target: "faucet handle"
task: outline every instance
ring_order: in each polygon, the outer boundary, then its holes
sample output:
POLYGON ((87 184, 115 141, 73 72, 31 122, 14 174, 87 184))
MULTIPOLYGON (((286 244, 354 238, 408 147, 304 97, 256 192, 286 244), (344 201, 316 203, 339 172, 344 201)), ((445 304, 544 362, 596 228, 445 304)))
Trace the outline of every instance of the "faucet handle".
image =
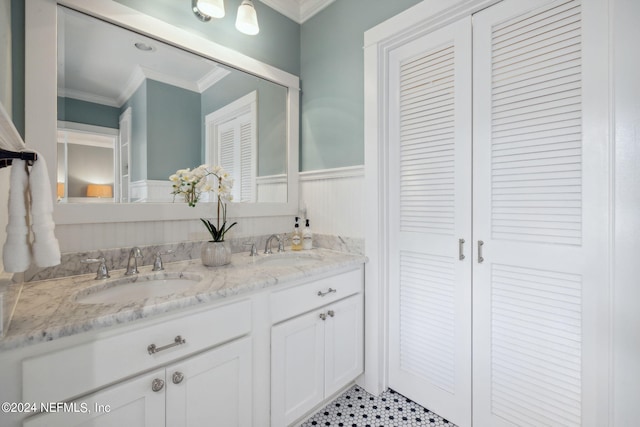
POLYGON ((96 280, 100 280, 110 278, 108 269, 106 265, 106 261, 104 257, 100 257, 98 258, 92 258, 81 260, 81 263, 89 264, 94 263, 100 263, 98 267, 97 273, 95 279, 96 280))
POLYGON ((152 271, 160 271, 164 270, 163 261, 161 257, 162 255, 166 255, 170 254, 174 252, 174 250, 168 250, 163 252, 161 251, 156 252, 155 258, 153 266, 152 271))
POLYGON ((250 253, 249 255, 253 257, 253 256, 257 256, 258 254, 256 247, 255 242, 245 242, 242 244, 247 246, 251 244, 250 253))
POLYGON ((283 234, 281 238, 278 242, 278 252, 280 253, 285 252, 285 242, 291 239, 285 234, 283 234))

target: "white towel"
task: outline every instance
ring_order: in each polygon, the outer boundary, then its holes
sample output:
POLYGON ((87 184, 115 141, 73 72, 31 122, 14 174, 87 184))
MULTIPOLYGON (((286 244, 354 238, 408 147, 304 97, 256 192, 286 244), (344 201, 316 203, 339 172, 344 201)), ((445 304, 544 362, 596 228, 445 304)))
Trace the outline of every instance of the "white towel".
MULTIPOLYGON (((34 163, 31 172, 28 173, 25 161, 18 159, 13 160, 10 174, 9 205, 9 215, 7 227, 7 239, 3 247, 3 255, 4 271, 9 272, 24 272, 30 266, 33 252, 33 259, 38 267, 48 267, 60 264, 60 251, 58 242, 54 234, 55 225, 52 218, 53 206, 51 188, 46 163, 43 156, 36 153, 38 158, 34 163), (31 228, 34 240, 31 246, 28 224, 31 218, 31 228), (31 211, 28 217, 29 208, 31 211)), ((24 143, 3 105, 0 102, 0 148, 12 151, 22 151, 25 147, 24 143)))
POLYGON ((12 164, 10 174, 9 205, 9 216, 6 228, 7 234, 7 239, 3 247, 3 256, 4 270, 7 272, 25 272, 31 263, 31 248, 29 242, 29 231, 27 223, 28 189, 28 175, 26 169, 26 162, 18 159, 14 159, 12 164))
POLYGON ((34 163, 30 173, 27 172, 25 160, 14 159, 11 168, 9 198, 9 218, 7 226, 7 239, 3 248, 3 260, 5 272, 25 272, 30 265, 33 258, 37 267, 48 267, 60 264, 61 255, 58 242, 54 234, 55 223, 52 218, 53 207, 52 196, 46 163, 43 157, 38 154, 38 158, 34 163), (29 236, 29 218, 33 237, 32 245, 29 236))
POLYGON ((37 159, 33 164, 29 179, 29 185, 31 204, 31 227, 34 239, 32 248, 33 250, 33 258, 37 267, 50 267, 60 264, 61 255, 58 241, 54 234, 55 224, 52 217, 53 209, 52 196, 50 182, 46 163, 44 157, 37 153, 37 159))

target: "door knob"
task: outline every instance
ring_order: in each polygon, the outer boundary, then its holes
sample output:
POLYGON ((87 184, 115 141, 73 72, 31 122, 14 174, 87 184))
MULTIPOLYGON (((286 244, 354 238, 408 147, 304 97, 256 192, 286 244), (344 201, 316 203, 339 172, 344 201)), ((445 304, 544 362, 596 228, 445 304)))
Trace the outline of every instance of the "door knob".
POLYGON ((172 380, 174 384, 178 384, 182 382, 184 378, 184 374, 178 371, 175 371, 172 376, 172 380))
POLYGON ((156 379, 153 380, 152 385, 152 391, 157 392, 161 391, 163 388, 165 383, 164 380, 156 378, 156 379))

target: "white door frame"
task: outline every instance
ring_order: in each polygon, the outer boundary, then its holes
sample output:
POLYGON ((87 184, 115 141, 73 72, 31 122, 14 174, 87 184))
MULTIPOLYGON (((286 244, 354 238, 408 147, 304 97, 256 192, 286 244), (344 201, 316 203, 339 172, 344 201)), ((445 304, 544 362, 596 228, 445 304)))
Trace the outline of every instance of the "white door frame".
MULTIPOLYGON (((453 5, 447 5, 436 0, 425 0, 417 5, 365 32, 364 62, 365 68, 364 84, 365 160, 365 207, 367 214, 365 218, 365 252, 369 260, 365 268, 365 355, 365 374, 359 383, 370 393, 379 394, 388 387, 388 357, 387 302, 389 285, 388 254, 389 231, 387 225, 389 214, 389 196, 387 186, 389 176, 386 155, 389 144, 389 127, 387 122, 389 53, 399 46, 420 36, 499 2, 501 0, 463 0, 453 5)), ((608 182, 610 188, 608 209, 610 218, 614 215, 616 206, 612 198, 616 188, 612 173, 616 166, 615 139, 611 125, 614 82, 605 70, 598 76, 604 88, 599 94, 603 101, 596 120, 590 116, 591 121, 597 125, 600 137, 609 139, 611 143, 602 152, 601 163, 608 165, 608 173, 597 177, 585 177, 591 182, 599 179, 608 182), (606 116, 610 119, 605 123, 600 120, 606 116)), ((607 410, 612 421, 619 397, 613 395, 612 373, 616 373, 610 363, 615 361, 610 336, 599 350, 595 358, 586 362, 592 367, 595 359, 603 362, 605 366, 599 369, 598 379, 599 387, 598 395, 604 397, 601 408, 587 411, 590 415, 596 415, 601 425, 606 425, 607 410)), ((604 61, 611 60, 613 41, 610 20, 608 28, 603 28, 603 9, 612 8, 613 0, 602 0, 594 10, 600 10, 600 18, 587 13, 589 29, 597 18, 600 33, 589 31, 584 42, 596 45, 605 54, 600 56, 604 61)), ((601 303, 597 304, 599 324, 589 324, 589 329, 598 331, 599 337, 607 337, 607 331, 611 329, 611 316, 617 312, 611 293, 615 286, 614 278, 609 271, 609 285, 601 293, 601 303)), ((602 261, 613 266, 615 258, 611 240, 614 224, 608 223, 609 237, 603 235, 601 243, 608 247, 608 259, 602 261)))

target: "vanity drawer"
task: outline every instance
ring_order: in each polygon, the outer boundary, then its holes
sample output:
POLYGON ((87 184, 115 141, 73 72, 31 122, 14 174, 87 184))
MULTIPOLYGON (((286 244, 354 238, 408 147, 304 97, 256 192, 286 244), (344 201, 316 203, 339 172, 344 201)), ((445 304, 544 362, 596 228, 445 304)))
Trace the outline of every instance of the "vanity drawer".
POLYGON ((272 320, 274 324, 308 311, 325 305, 362 291, 363 283, 363 269, 359 268, 348 272, 310 282, 302 285, 296 286, 272 293, 270 297, 270 301, 272 320))
POLYGON ((103 338, 56 352, 24 360, 22 364, 23 384, 23 401, 38 402, 61 401, 82 395, 96 389, 199 351, 247 334, 251 331, 251 301, 245 300, 148 326, 103 338), (171 346, 177 336, 181 336, 186 342, 171 346), (148 346, 152 344, 156 345, 157 352, 150 354, 148 346))

